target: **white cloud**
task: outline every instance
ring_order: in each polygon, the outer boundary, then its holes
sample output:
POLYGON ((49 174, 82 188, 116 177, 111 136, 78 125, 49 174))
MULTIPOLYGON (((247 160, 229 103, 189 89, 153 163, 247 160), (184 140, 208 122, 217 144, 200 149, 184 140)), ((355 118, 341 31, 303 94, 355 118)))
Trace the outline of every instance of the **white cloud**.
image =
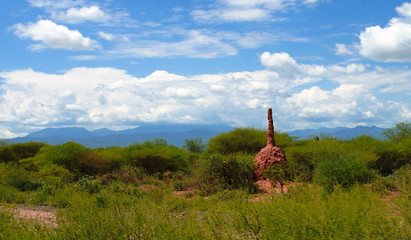
POLYGON ((200 58, 206 58, 204 59, 226 56, 232 56, 237 54, 238 50, 232 42, 239 39, 236 38, 230 41, 227 36, 196 30, 177 30, 163 33, 170 39, 177 39, 173 41, 143 40, 139 38, 135 38, 127 39, 118 43, 114 49, 106 52, 108 58, 113 57, 177 57, 200 58), (168 36, 169 33, 176 35, 177 36, 168 36))
POLYGON ((95 22, 104 22, 110 19, 110 16, 102 11, 99 7, 100 6, 89 6, 91 7, 71 8, 70 8, 64 11, 57 11, 52 12, 52 18, 58 21, 74 24, 88 21, 95 22))
POLYGON ((115 36, 113 34, 102 32, 104 31, 99 31, 98 33, 99 37, 103 38, 104 40, 111 41, 115 39, 115 36))
POLYGON ((51 9, 64 9, 74 7, 85 4, 85 0, 57 0, 59 1, 53 0, 28 0, 31 5, 31 6, 35 7, 51 9))
POLYGON ((67 26, 59 25, 49 20, 40 20, 35 23, 21 24, 17 24, 12 27, 16 36, 23 38, 28 38, 41 43, 37 44, 32 44, 31 47, 34 50, 40 50, 46 48, 57 48, 71 50, 92 50, 100 48, 100 44, 94 40, 83 36, 79 31, 75 30, 71 30, 66 27, 67 26))
POLYGON ((396 8, 396 10, 400 17, 391 19, 387 26, 383 28, 380 26, 374 26, 366 28, 359 36, 361 42, 360 51, 361 54, 366 57, 376 61, 387 62, 411 62, 411 56, 411 3, 403 3, 401 6, 396 8))
POLYGON ((347 47, 345 44, 338 44, 338 42, 335 46, 336 50, 336 54, 339 55, 351 55, 352 53, 347 47))
POLYGON ((210 9, 205 10, 203 9, 194 10, 190 13, 194 20, 205 23, 224 22, 244 22, 267 21, 274 21, 285 20, 282 18, 275 17, 274 13, 288 8, 292 6, 296 6, 297 4, 310 5, 318 1, 316 0, 305 0, 300 3, 293 0, 220 0, 210 9))
POLYGON ((261 21, 268 20, 271 16, 269 11, 264 9, 259 9, 253 8, 255 9, 225 9, 207 10, 209 11, 203 10, 196 10, 191 13, 192 16, 195 21, 206 22, 216 22, 220 21, 239 22, 246 22, 261 21))
POLYGON ((409 92, 411 88, 404 86, 411 78, 411 71, 404 69, 370 69, 360 64, 332 65, 328 66, 299 64, 286 53, 273 54, 263 53, 261 61, 269 69, 260 71, 184 76, 163 71, 156 71, 146 77, 138 78, 128 74, 123 70, 112 68, 74 68, 61 74, 50 74, 28 70, 1 72, 0 99, 0 120, 8 131, 1 131, 4 136, 26 133, 37 128, 54 126, 119 127, 132 127, 146 121, 160 121, 202 123, 226 123, 238 126, 265 126, 265 109, 272 106, 275 111, 276 125, 285 130, 308 127, 319 127, 325 124, 329 127, 342 126, 353 126, 366 122, 383 125, 410 118, 409 104, 397 101, 381 100, 393 93, 397 95, 409 92), (314 85, 313 79, 327 79, 333 80, 337 86, 329 90, 314 85), (380 93, 386 96, 379 100, 380 93))

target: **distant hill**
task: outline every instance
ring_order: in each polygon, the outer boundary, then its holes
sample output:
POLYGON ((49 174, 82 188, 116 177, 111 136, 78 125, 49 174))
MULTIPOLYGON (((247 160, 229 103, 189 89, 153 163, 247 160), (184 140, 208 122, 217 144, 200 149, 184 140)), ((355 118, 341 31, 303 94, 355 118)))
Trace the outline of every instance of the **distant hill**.
POLYGON ((333 128, 306 129, 304 130, 299 130, 288 132, 291 136, 297 136, 301 139, 306 139, 311 136, 316 135, 320 135, 318 134, 324 133, 330 136, 343 140, 351 139, 362 135, 366 135, 371 136, 378 139, 383 139, 381 133, 387 129, 379 128, 375 126, 367 127, 369 126, 358 126, 354 128, 341 127, 333 128))
MULTIPOLYGON (((211 125, 189 124, 144 124, 136 128, 116 131, 105 128, 89 131, 84 128, 75 127, 61 128, 48 128, 35 132, 31 133, 24 137, 9 139, 13 142, 17 143, 34 141, 39 142, 46 142, 53 145, 60 144, 70 141, 76 142, 91 148, 114 146, 124 147, 137 142, 142 142, 158 138, 162 138, 167 140, 169 144, 179 147, 183 147, 185 139, 202 137, 205 143, 211 138, 223 132, 228 132, 234 128, 226 125, 211 125)), ((292 136, 297 136, 301 139, 306 139, 311 136, 323 133, 342 140, 354 138, 361 135, 368 135, 377 138, 382 138, 381 133, 384 129, 373 126, 369 127, 360 126, 353 128, 342 127, 332 128, 324 128, 299 130, 286 132, 292 136)))
POLYGON ((105 128, 89 131, 84 128, 75 127, 61 128, 48 128, 28 134, 27 136, 10 139, 13 142, 17 143, 34 141, 39 142, 46 142, 53 145, 60 144, 70 141, 76 142, 88 147, 92 148, 114 146, 124 147, 137 142, 142 142, 158 138, 162 138, 167 140, 169 144, 181 147, 184 145, 184 140, 190 138, 195 138, 202 137, 206 143, 211 138, 219 134, 220 133, 229 131, 233 129, 232 127, 225 125, 211 125, 189 124, 144 124, 136 128, 128 129, 119 131, 115 131, 105 128))

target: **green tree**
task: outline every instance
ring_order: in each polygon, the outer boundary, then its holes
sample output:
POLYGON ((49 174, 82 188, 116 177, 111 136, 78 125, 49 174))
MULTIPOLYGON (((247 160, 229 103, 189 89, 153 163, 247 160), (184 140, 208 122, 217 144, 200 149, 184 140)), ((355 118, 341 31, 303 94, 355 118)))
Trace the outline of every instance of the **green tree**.
POLYGON ((274 186, 277 181, 280 185, 282 194, 284 192, 283 189, 284 184, 288 181, 292 181, 294 177, 294 175, 292 171, 288 166, 288 162, 284 161, 284 162, 277 163, 273 165, 268 169, 264 170, 263 175, 263 176, 267 178, 271 181, 273 186, 274 186))
POLYGON ((185 143, 183 147, 186 151, 197 153, 201 153, 205 150, 206 146, 204 142, 203 143, 203 138, 193 138, 191 139, 185 139, 184 141, 185 143))
POLYGON ((404 139, 405 139, 411 136, 411 123, 406 121, 402 122, 396 123, 394 127, 386 129, 382 134, 384 136, 389 140, 397 143, 404 139))

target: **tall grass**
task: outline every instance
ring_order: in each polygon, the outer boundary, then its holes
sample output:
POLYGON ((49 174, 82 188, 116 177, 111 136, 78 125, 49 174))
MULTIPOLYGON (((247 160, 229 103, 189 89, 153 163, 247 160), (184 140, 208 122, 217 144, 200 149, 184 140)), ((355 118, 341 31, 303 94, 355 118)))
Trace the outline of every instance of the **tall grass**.
POLYGON ((308 186, 300 186, 286 194, 274 195, 263 201, 251 201, 250 195, 240 191, 226 191, 208 199, 197 197, 189 199, 172 195, 170 190, 161 187, 152 189, 144 194, 120 192, 115 193, 108 189, 98 194, 91 195, 84 191, 72 191, 67 200, 69 203, 66 208, 58 209, 57 228, 11 217, 3 207, 0 211, 0 236, 4 239, 166 239, 408 239, 411 234, 410 219, 397 207, 381 200, 379 195, 364 187, 357 186, 348 191, 336 189, 330 195, 319 188, 308 186))

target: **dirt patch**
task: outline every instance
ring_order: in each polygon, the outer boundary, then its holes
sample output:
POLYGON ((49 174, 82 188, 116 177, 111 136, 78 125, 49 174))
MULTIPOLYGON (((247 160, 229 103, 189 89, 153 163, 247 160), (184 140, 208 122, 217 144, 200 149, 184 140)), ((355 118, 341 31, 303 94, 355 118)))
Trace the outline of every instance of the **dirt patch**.
POLYGON ((21 205, 20 206, 16 206, 15 213, 15 217, 16 217, 29 220, 38 220, 40 223, 56 227, 57 225, 57 220, 55 214, 55 207, 43 206, 21 205))

